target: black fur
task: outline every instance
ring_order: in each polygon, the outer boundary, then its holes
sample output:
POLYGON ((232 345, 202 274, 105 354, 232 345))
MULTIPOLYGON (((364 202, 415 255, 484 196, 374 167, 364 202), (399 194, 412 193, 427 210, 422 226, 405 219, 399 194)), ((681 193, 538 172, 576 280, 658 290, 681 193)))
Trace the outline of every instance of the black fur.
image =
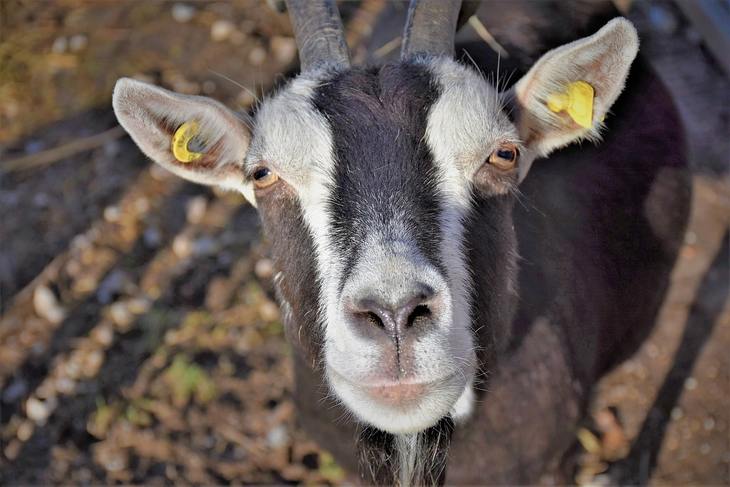
POLYGON ((312 103, 328 120, 332 129, 336 161, 334 189, 329 203, 333 218, 333 241, 340 255, 345 256, 348 265, 340 283, 342 288, 357 260, 358 251, 368 233, 377 230, 388 238, 399 238, 388 233, 395 227, 404 226, 426 259, 443 272, 438 250, 441 237, 438 224, 440 196, 437 191, 437 175, 432 156, 424 140, 429 109, 438 96, 438 91, 428 71, 422 66, 411 64, 396 64, 374 69, 354 69, 340 75, 318 88, 312 103))
POLYGON ((259 198, 259 210, 263 221, 265 234, 270 244, 270 251, 276 271, 280 276, 276 285, 277 298, 281 304, 292 308, 289 316, 284 316, 285 331, 288 340, 307 365, 319 369, 322 349, 322 321, 319 315, 319 296, 321 283, 317 274, 313 239, 303 220, 302 209, 291 187, 282 190, 269 192, 266 196, 259 198))

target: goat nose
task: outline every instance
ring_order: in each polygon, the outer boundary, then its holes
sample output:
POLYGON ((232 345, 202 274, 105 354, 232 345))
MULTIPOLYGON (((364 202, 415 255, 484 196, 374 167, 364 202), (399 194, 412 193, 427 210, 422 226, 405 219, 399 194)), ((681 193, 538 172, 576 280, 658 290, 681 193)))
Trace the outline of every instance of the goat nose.
POLYGON ((418 283, 400 299, 393 303, 382 297, 375 297, 381 294, 364 291, 360 297, 353 297, 348 306, 348 310, 355 325, 362 329, 365 333, 371 334, 376 329, 380 328, 393 338, 404 335, 410 329, 419 329, 425 324, 432 322, 435 310, 435 301, 436 294, 432 288, 424 284, 418 283))

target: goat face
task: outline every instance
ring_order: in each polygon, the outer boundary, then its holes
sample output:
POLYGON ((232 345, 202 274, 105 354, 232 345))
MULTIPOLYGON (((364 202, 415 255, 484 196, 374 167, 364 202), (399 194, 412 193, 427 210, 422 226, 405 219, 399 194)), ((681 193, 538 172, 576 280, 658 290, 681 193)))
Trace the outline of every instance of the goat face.
MULTIPOLYGON (((449 60, 433 64, 401 63, 370 70, 351 70, 294 80, 289 88, 263 104, 257 115, 253 139, 246 161, 247 171, 265 181, 254 192, 269 238, 273 242, 280 299, 287 314, 290 337, 314 358, 322 354, 326 374, 333 391, 360 419, 392 433, 422 430, 450 413, 457 415, 468 412, 476 363, 471 315, 472 288, 465 242, 464 224, 476 197, 502 197, 517 184, 518 170, 514 163, 519 150, 516 130, 502 111, 497 94, 479 75, 449 60)), ((509 266, 512 254, 492 256, 509 266)), ((510 227, 493 231, 512 232, 510 227)))
MULTIPOLYGON (((516 243, 511 222, 511 196, 534 158, 582 137, 595 138, 602 118, 620 92, 638 46, 635 30, 627 21, 614 20, 594 35, 547 53, 515 87, 514 124, 503 110, 498 93, 475 72, 442 55, 413 55, 377 69, 360 69, 324 62, 316 63, 259 107, 252 130, 223 106, 206 98, 179 95, 133 80, 120 80, 115 88, 114 107, 120 121, 147 155, 172 171, 191 180, 241 191, 260 211, 277 266, 276 283, 289 338, 297 350, 322 369, 332 391, 359 420, 392 434, 423 431, 448 415, 457 420, 470 412, 477 368, 489 368, 506 335, 514 289, 516 243), (587 121, 549 107, 550 95, 563 93, 578 82, 596 89, 587 121), (181 130, 186 143, 196 137, 199 152, 175 151, 181 130)), ((299 48, 304 65, 317 61, 307 49, 299 48)), ((294 25, 298 38, 311 24, 294 25)), ((303 10, 317 2, 289 2, 303 10)), ((430 45, 429 35, 412 40, 430 45)), ((331 43, 330 52, 345 41, 331 43)), ((435 9, 447 3, 431 2, 435 9)))

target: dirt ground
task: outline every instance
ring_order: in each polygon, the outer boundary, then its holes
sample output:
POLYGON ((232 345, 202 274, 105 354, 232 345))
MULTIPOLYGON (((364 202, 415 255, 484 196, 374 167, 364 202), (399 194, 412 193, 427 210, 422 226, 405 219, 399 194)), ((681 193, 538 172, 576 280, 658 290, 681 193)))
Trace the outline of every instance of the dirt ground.
MULTIPOLYGON (((258 1, 206 2, 94 2, 75 0, 48 2, 0 0, 0 367, 0 482, 4 484, 157 484, 284 483, 339 484, 353 479, 299 429, 291 398, 292 370, 277 306, 266 296, 272 270, 255 211, 239 197, 188 184, 151 165, 119 130, 109 106, 111 89, 118 76, 134 76, 184 93, 203 93, 244 111, 296 66, 296 52, 287 18, 258 1), (45 152, 77 140, 88 141, 87 148, 43 162, 45 152)), ((580 445, 576 483, 613 479, 634 484, 730 484, 730 235, 730 164, 714 163, 710 172, 695 164, 692 220, 656 328, 639 352, 601 381, 586 424, 575 433, 580 445)), ((342 10, 351 43, 358 44, 381 1, 346 4, 342 10)))

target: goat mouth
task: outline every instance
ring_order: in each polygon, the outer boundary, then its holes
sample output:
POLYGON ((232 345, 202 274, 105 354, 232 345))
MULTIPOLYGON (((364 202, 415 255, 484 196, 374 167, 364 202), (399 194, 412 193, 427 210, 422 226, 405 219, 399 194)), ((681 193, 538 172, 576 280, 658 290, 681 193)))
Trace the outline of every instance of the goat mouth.
POLYGON ((429 428, 451 413, 470 380, 463 371, 453 370, 437 379, 419 381, 415 378, 397 380, 373 381, 351 379, 331 366, 327 366, 328 382, 334 393, 353 414, 361 421, 383 431, 395 434, 415 433, 429 428))
POLYGON ((418 383, 414 384, 402 383, 393 383, 395 384, 372 386, 364 386, 363 388, 368 395, 374 400, 386 405, 393 407, 406 407, 411 406, 419 402, 428 391, 430 389, 429 384, 418 383))
POLYGON ((351 380, 331 367, 329 371, 342 381, 346 382, 349 386, 360 390, 374 401, 390 407, 403 409, 416 406, 430 393, 437 390, 441 386, 450 382, 457 376, 458 372, 454 372, 438 379, 430 381, 418 381, 410 379, 387 381, 381 381, 369 383, 367 381, 357 382, 351 380))

